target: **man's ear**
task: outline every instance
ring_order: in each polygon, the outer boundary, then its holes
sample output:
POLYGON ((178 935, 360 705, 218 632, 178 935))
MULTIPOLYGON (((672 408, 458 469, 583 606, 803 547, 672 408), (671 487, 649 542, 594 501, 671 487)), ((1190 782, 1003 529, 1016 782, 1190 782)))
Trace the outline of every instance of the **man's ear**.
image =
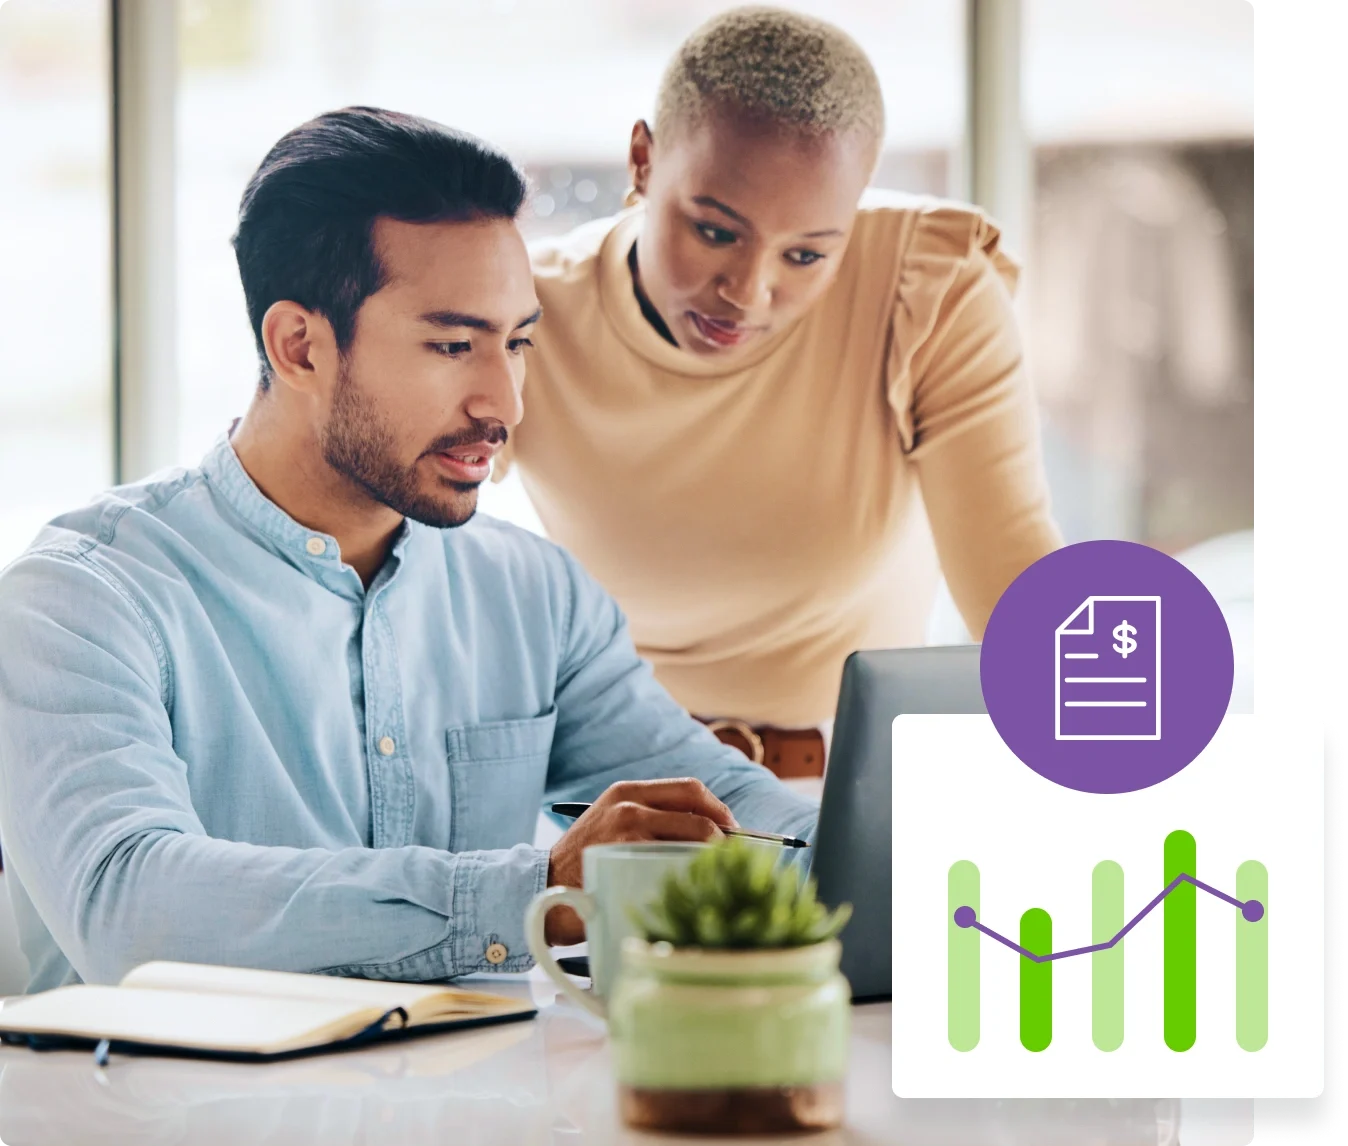
POLYGON ((335 336, 330 323, 320 314, 306 309, 293 301, 283 300, 272 304, 265 313, 262 322, 262 340, 273 375, 278 380, 296 391, 313 394, 325 388, 329 379, 335 375, 337 352, 335 336))
POLYGON ((637 121, 632 128, 628 157, 629 174, 633 189, 637 195, 644 195, 649 181, 654 143, 652 131, 646 121, 642 119, 637 121))

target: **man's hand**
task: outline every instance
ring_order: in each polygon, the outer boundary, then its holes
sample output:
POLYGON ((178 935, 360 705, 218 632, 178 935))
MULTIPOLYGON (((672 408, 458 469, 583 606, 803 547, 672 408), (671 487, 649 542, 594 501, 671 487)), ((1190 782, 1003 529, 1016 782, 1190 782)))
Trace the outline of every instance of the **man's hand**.
MULTIPOLYGON (((594 844, 662 840, 704 842, 721 838, 721 828, 739 826, 730 811, 700 780, 688 778, 614 782, 551 848, 547 884, 582 887, 582 851, 594 844)), ((584 940, 584 928, 579 916, 570 908, 562 907, 551 910, 545 922, 545 936, 549 945, 571 945, 584 940)))

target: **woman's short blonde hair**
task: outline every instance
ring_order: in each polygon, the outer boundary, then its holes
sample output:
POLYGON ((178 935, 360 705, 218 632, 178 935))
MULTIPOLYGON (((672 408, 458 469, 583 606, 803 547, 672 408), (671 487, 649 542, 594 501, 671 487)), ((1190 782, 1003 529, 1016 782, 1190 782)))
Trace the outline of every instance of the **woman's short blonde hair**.
POLYGON ((778 8, 754 6, 731 9, 703 23, 681 44, 663 75, 657 99, 655 130, 657 138, 678 128, 697 125, 712 112, 778 125, 809 135, 858 131, 870 136, 878 148, 884 136, 884 108, 879 80, 863 49, 845 32, 821 20, 778 8))

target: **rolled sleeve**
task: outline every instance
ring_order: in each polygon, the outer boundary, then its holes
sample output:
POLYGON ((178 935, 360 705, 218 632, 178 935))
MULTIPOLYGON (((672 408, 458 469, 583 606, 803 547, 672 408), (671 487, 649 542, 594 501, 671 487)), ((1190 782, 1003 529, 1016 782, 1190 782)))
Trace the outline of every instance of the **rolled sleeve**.
POLYGON ((520 845, 503 853, 463 854, 456 858, 453 891, 454 970, 446 974, 526 971, 533 965, 524 928, 525 912, 530 902, 546 888, 550 853, 520 845), (489 950, 496 945, 504 948, 504 959, 495 963, 489 958, 489 950))

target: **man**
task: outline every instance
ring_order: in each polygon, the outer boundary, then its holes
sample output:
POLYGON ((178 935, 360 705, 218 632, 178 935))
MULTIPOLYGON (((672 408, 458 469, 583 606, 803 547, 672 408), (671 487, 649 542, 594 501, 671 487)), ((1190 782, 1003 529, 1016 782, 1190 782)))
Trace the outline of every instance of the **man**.
MULTIPOLYGON (((613 601, 557 546, 493 520, 473 519, 478 487, 522 412, 523 352, 540 312, 516 218, 526 192, 520 171, 483 142, 412 117, 359 107, 325 115, 289 133, 270 151, 244 192, 234 246, 263 372, 248 414, 196 467, 122 488, 54 521, 0 579, 0 830, 33 991, 77 980, 109 982, 154 957, 415 980, 528 967, 522 910, 547 883, 578 884, 584 845, 632 839, 711 839, 736 822, 808 836, 814 809, 692 720, 654 681, 613 601), (595 801, 549 853, 529 846, 541 804, 556 799, 595 801)), ((549 916, 550 942, 578 942, 580 920, 560 911, 549 916)))

